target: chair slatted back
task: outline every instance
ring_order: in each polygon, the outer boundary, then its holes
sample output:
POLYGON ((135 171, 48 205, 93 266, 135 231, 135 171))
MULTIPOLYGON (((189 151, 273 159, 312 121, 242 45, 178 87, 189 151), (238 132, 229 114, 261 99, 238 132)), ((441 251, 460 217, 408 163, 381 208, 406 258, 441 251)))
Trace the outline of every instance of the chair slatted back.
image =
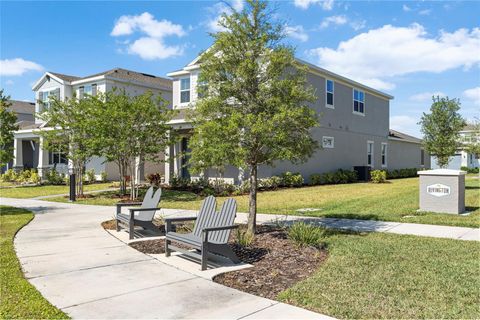
POLYGON ((214 196, 209 196, 203 200, 202 205, 198 214, 197 219, 194 226, 193 233, 196 237, 201 237, 202 229, 206 227, 207 227, 208 219, 214 214, 215 214, 217 204, 214 196))
MULTIPOLYGON (((235 219, 237 210, 237 204, 235 199, 229 198, 223 204, 221 208, 220 212, 215 212, 207 218, 203 228, 210 227, 230 226, 234 224, 235 219)), ((216 231, 209 233, 209 242, 222 243, 227 243, 230 235, 231 230, 223 230, 219 231, 216 231)))
MULTIPOLYGON (((142 202, 141 208, 157 208, 158 204, 160 201, 162 190, 161 188, 158 188, 156 192, 154 192, 154 188, 153 186, 148 189, 142 202)), ((154 217, 156 210, 151 210, 153 211, 142 211, 138 212, 138 216, 135 217, 136 220, 147 221, 152 221, 154 217)))

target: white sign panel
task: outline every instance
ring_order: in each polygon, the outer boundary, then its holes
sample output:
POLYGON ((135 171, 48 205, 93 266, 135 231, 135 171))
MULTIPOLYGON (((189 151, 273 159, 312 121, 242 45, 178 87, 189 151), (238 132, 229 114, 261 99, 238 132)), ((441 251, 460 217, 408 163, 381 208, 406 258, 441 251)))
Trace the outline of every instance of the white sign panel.
POLYGON ((427 188, 427 193, 434 196, 439 197, 446 196, 450 194, 450 187, 442 184, 435 184, 431 185, 428 185, 427 188))

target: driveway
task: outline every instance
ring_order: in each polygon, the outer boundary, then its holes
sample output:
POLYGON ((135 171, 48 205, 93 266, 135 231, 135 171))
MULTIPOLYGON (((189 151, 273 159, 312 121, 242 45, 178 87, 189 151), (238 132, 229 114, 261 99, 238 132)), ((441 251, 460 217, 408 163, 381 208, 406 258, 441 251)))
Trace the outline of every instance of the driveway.
POLYGON ((35 219, 17 233, 15 240, 15 247, 26 277, 42 294, 50 302, 74 318, 145 318, 260 319, 278 318, 293 319, 328 319, 329 317, 289 305, 241 292, 221 285, 166 264, 133 249, 104 231, 100 223, 113 217, 114 208, 110 207, 67 204, 25 199, 9 199, 1 198, 1 204, 25 208, 35 212, 35 219))

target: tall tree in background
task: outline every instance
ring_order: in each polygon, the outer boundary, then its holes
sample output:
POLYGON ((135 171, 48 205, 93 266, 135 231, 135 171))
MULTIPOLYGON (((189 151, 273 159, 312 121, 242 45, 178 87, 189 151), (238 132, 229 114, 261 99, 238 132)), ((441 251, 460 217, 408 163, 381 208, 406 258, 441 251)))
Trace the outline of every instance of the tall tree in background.
POLYGON ((125 195, 127 184, 126 177, 130 174, 131 199, 134 200, 138 195, 138 187, 135 182, 139 176, 138 168, 145 160, 160 161, 159 157, 172 142, 173 138, 169 133, 171 127, 167 124, 172 118, 175 112, 168 108, 168 103, 160 96, 155 96, 151 91, 138 96, 130 96, 123 90, 114 89, 105 94, 101 94, 95 98, 96 107, 92 109, 93 126, 95 130, 91 139, 97 154, 105 157, 107 161, 112 161, 117 164, 121 180, 121 193, 125 195))
POLYGON ((281 24, 273 23, 266 1, 248 0, 242 13, 232 9, 232 15, 224 14, 219 23, 225 31, 213 34, 214 44, 201 57, 200 84, 199 88, 202 99, 198 100, 191 116, 194 126, 194 132, 191 142, 191 156, 190 163, 194 171, 200 171, 210 167, 219 167, 230 165, 245 169, 249 177, 249 205, 248 232, 255 234, 257 201, 257 178, 259 165, 271 165, 278 160, 286 160, 294 162, 302 162, 310 157, 318 145, 311 136, 310 129, 318 124, 317 114, 307 104, 315 100, 313 89, 306 84, 306 67, 298 62, 294 57, 294 48, 281 44, 284 34, 281 24))
POLYGON ((3 166, 9 163, 14 157, 14 144, 13 146, 14 138, 14 131, 18 130, 18 126, 16 125, 17 119, 16 114, 8 109, 11 105, 10 101, 10 97, 4 95, 4 91, 2 88, 0 91, 0 166, 3 166))
POLYGON ((459 133, 467 123, 458 112, 460 109, 460 103, 458 99, 441 98, 437 96, 433 98, 433 102, 430 109, 430 114, 423 113, 420 123, 422 132, 424 136, 423 141, 426 151, 436 156, 437 165, 442 168, 447 167, 451 156, 455 155, 456 151, 461 145, 459 133))
POLYGON ((473 155, 478 158, 480 157, 480 119, 476 118, 474 122, 471 124, 473 128, 470 139, 466 144, 466 150, 468 153, 473 155))
POLYGON ((83 179, 85 163, 96 153, 91 144, 92 129, 93 130, 91 113, 94 107, 93 98, 89 96, 79 99, 74 96, 62 102, 58 97, 50 97, 49 106, 39 117, 47 123, 49 128, 54 128, 51 130, 39 130, 38 134, 44 138, 44 148, 51 150, 57 150, 62 149, 65 153, 76 176, 76 196, 83 196, 83 179))

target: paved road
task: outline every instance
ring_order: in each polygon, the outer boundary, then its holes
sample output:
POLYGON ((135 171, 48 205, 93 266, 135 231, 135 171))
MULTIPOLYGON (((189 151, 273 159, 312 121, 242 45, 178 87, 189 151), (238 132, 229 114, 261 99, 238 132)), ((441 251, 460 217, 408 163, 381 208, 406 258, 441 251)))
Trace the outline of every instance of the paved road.
POLYGON ((245 293, 223 286, 165 264, 133 249, 104 231, 99 224, 113 216, 113 207, 77 205, 26 199, 12 199, 0 198, 0 204, 25 208, 35 212, 35 219, 18 233, 15 239, 15 247, 26 277, 50 302, 74 318, 140 318, 253 319, 285 318, 292 319, 327 319, 328 317, 299 308, 245 293))

